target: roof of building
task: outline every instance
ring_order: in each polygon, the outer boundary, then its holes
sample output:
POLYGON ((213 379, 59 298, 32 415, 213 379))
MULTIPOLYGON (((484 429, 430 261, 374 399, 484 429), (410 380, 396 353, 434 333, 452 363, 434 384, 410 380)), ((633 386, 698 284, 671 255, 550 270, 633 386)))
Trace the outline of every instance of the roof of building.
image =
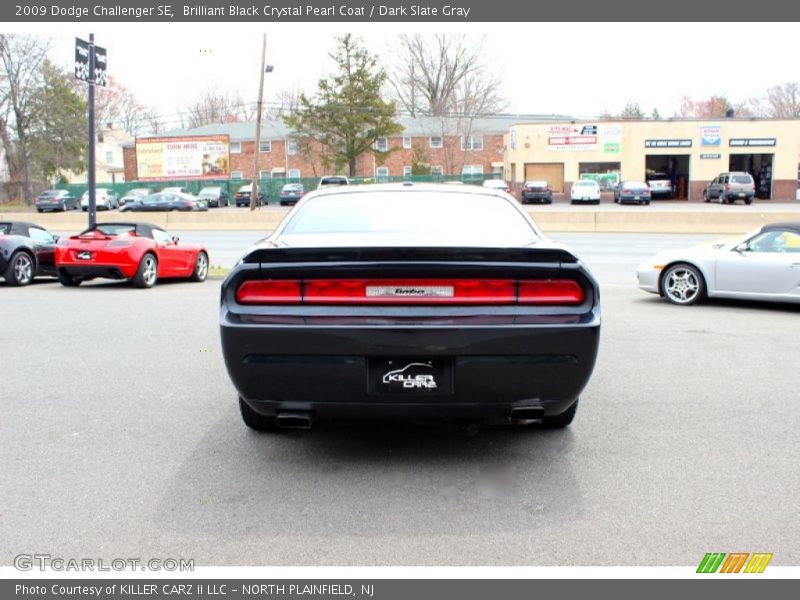
MULTIPOLYGON (((484 134, 505 134, 511 125, 522 122, 562 121, 572 119, 565 115, 512 115, 500 114, 476 117, 464 116, 447 116, 443 117, 425 116, 400 116, 396 119, 403 127, 402 135, 413 137, 423 137, 439 135, 455 135, 466 131, 484 134)), ((170 137, 183 137, 217 135, 228 135, 231 141, 247 141, 255 139, 255 122, 231 122, 210 124, 194 128, 168 130, 157 135, 143 136, 139 139, 170 137)), ((280 120, 261 120, 261 138, 266 140, 291 138, 292 130, 280 120)), ((132 140, 124 146, 133 146, 132 140)))

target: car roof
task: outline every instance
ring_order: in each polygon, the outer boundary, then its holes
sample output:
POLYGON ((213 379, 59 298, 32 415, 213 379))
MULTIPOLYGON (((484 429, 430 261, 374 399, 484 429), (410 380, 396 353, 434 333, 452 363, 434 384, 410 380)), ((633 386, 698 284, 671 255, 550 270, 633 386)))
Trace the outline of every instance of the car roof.
MULTIPOLYGON (((9 231, 13 231, 14 229, 23 228, 28 229, 35 228, 47 231, 43 226, 31 222, 21 221, 0 221, 0 225, 9 225, 9 231)), ((14 235, 13 233, 9 235, 14 235)))
POLYGON ((800 233, 800 221, 796 221, 792 222, 781 222, 765 224, 760 231, 766 231, 780 229, 788 229, 800 233))
POLYGON ((93 227, 85 230, 82 234, 103 226, 128 226, 133 227, 138 235, 153 238, 152 230, 158 230, 165 231, 162 227, 148 223, 136 222, 101 222, 103 223, 98 223, 93 227))

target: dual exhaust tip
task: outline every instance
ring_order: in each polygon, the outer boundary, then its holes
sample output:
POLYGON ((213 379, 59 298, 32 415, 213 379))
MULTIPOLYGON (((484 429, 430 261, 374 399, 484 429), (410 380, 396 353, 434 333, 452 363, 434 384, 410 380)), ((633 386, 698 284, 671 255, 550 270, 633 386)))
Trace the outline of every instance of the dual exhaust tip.
MULTIPOLYGON (((276 417, 277 426, 283 429, 287 429, 306 430, 311 429, 314 420, 312 412, 292 411, 290 412, 279 412, 276 417)), ((512 407, 509 412, 509 420, 515 423, 522 424, 531 424, 541 422, 544 416, 544 408, 533 406, 512 407)))

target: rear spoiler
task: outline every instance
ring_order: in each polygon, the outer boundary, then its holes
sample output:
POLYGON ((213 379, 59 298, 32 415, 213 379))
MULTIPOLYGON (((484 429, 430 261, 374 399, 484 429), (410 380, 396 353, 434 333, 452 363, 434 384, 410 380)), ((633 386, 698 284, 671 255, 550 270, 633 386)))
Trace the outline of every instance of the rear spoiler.
POLYGON ((250 252, 242 259, 242 263, 288 263, 329 261, 334 262, 426 261, 481 262, 576 263, 578 259, 566 250, 555 248, 504 248, 460 247, 345 247, 323 248, 275 248, 258 248, 250 252))

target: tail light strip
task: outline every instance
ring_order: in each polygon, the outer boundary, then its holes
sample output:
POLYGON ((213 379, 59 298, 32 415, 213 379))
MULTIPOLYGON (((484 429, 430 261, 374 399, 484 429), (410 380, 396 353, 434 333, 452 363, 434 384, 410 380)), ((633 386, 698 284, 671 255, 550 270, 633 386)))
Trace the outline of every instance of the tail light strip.
POLYGON ((241 304, 265 305, 269 304, 290 305, 304 304, 309 305, 501 305, 525 304, 548 305, 577 305, 584 301, 584 292, 579 284, 572 280, 452 279, 315 279, 295 280, 251 280, 243 282, 236 291, 236 300, 241 304))

